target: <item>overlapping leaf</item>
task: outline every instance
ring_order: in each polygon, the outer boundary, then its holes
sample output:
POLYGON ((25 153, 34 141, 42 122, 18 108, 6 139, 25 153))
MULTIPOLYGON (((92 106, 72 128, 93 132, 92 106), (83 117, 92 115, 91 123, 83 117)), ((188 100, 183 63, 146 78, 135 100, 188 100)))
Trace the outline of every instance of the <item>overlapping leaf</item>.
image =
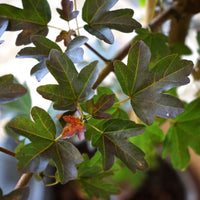
POLYGON ((159 127, 159 123, 158 122, 154 122, 151 126, 146 126, 146 130, 141 134, 135 137, 130 138, 129 140, 143 150, 145 154, 145 159, 151 167, 152 166, 153 166, 155 161, 157 160, 157 156, 155 150, 156 145, 160 144, 164 139, 164 135, 162 131, 159 127))
POLYGON ((84 4, 82 12, 82 16, 83 20, 88 23, 84 27, 88 32, 94 35, 98 38, 105 41, 106 42, 111 44, 114 42, 114 38, 112 33, 110 29, 115 29, 122 32, 131 32, 135 29, 141 27, 141 25, 136 21, 132 18, 133 14, 133 10, 129 9, 121 9, 117 10, 109 11, 117 2, 119 0, 86 0, 84 4))
POLYGON ((77 103, 81 103, 89 99, 93 96, 94 92, 92 89, 92 85, 93 85, 96 79, 97 75, 97 61, 95 61, 85 67, 78 73, 74 65, 67 55, 60 52, 56 50, 52 50, 50 53, 50 59, 46 63, 48 68, 51 73, 55 78, 60 85, 49 85, 41 86, 36 90, 45 98, 54 101, 54 108, 58 110, 76 110, 77 103))
POLYGON ((22 117, 14 118, 7 126, 17 133, 24 136, 28 138, 32 142, 20 149, 20 150, 15 157, 19 160, 18 165, 18 169, 23 172, 39 172, 44 170, 49 161, 49 158, 53 160, 57 168, 59 177, 61 183, 65 183, 71 179, 76 178, 77 172, 75 165, 81 162, 82 158, 79 152, 71 143, 64 141, 55 141, 56 132, 56 128, 54 123, 49 114, 40 108, 34 107, 31 112, 32 117, 34 122, 29 119, 30 118, 22 117))
POLYGON ((91 99, 84 103, 86 105, 82 105, 84 106, 84 110, 90 114, 91 114, 94 119, 109 119, 113 118, 111 114, 107 113, 105 113, 106 110, 110 108, 113 104, 115 100, 115 95, 113 94, 103 94, 96 100, 98 101, 94 102, 94 98, 91 99))
MULTIPOLYGON (((8 24, 8 20, 3 18, 0 18, 0 38, 5 31, 6 31, 8 24)), ((0 44, 1 44, 5 41, 2 40, 0 40, 0 44)))
POLYGON ((76 18, 79 13, 79 11, 73 11, 73 1, 67 0, 62 0, 61 5, 62 5, 62 9, 57 8, 57 12, 59 13, 61 18, 67 21, 69 21, 75 18, 76 18))
POLYGON ((2 193, 0 188, 0 198, 2 200, 27 200, 29 195, 29 188, 27 187, 23 187, 25 188, 21 188, 14 190, 8 194, 7 194, 3 196, 1 194, 2 193))
POLYGON ((38 35, 31 37, 31 43, 32 41, 35 46, 36 47, 26 47, 21 50, 18 53, 17 57, 20 58, 34 58, 38 60, 40 62, 34 66, 31 71, 31 75, 35 75, 38 81, 40 81, 48 72, 48 70, 46 66, 46 61, 48 58, 51 49, 56 49, 62 52, 62 51, 58 45, 50 40, 42 36, 38 35))
POLYGON ((16 100, 16 98, 20 97, 26 94, 27 91, 25 87, 17 83, 15 83, 13 75, 9 74, 10 75, 5 75, 0 77, 0 104, 8 103, 8 102, 16 100))
POLYGON ((151 61, 153 62, 157 61, 161 58, 169 54, 168 40, 167 36, 163 35, 165 34, 159 33, 151 32, 147 29, 142 28, 135 31, 138 35, 133 39, 133 45, 136 41, 143 40, 145 43, 149 48, 151 52, 151 61))
POLYGON ((107 170, 111 168, 114 162, 114 156, 118 157, 121 161, 123 161, 126 166, 134 172, 135 172, 136 169, 144 170, 147 166, 145 159, 144 161, 144 153, 136 146, 130 142, 129 142, 128 138, 134 136, 135 136, 143 132, 145 128, 143 125, 139 125, 134 123, 133 121, 120 119, 111 119, 105 121, 98 126, 98 128, 102 132, 98 132, 94 130, 92 133, 92 144, 98 148, 102 155, 102 161, 104 170, 107 170))
POLYGON ((102 170, 101 166, 100 166, 98 161, 100 161, 100 156, 98 151, 93 157, 90 161, 86 155, 84 155, 84 160, 78 167, 78 180, 80 183, 81 188, 87 197, 90 199, 93 197, 100 198, 107 200, 109 200, 111 195, 119 193, 120 190, 119 190, 118 186, 114 185, 114 183, 109 180, 109 176, 113 174, 113 172, 109 171, 106 172, 102 170))
POLYGON ((141 120, 149 125, 153 124, 154 115, 167 118, 173 118, 184 111, 184 106, 182 102, 177 98, 168 94, 163 93, 174 87, 180 86, 188 83, 189 81, 188 76, 191 72, 193 65, 191 61, 184 60, 180 60, 177 55, 172 55, 165 57, 156 63, 154 67, 149 71, 149 63, 151 55, 149 48, 141 41, 137 41, 132 47, 129 51, 128 62, 127 66, 118 60, 114 63, 116 75, 124 93, 129 96, 131 100, 131 104, 134 110, 137 115, 141 120))
POLYGON ((189 162, 190 158, 189 149, 188 151, 189 146, 198 154, 200 154, 200 144, 199 146, 200 140, 200 98, 198 98, 186 106, 186 108, 185 112, 177 116, 172 122, 169 130, 168 131, 164 144, 163 153, 163 157, 166 157, 168 153, 169 155, 170 153, 172 163, 174 168, 179 169, 185 169, 187 166, 189 162))
POLYGON ((9 19, 9 24, 7 30, 10 31, 14 31, 23 30, 18 36, 16 41, 16 45, 18 45, 27 44, 31 42, 30 37, 33 35, 42 35, 46 36, 48 32, 47 23, 50 21, 51 17, 51 12, 47 0, 22 0, 23 8, 23 9, 18 8, 7 4, 0 4, 0 17, 7 19, 9 19))
MULTIPOLYGON (((26 91, 28 92, 23 96, 19 98, 15 101, 10 102, 2 105, 0 107, 0 119, 7 117, 15 117, 20 115, 21 116, 25 116, 29 117, 30 116, 31 104, 31 100, 30 91, 26 91)), ((24 85, 27 89, 27 85, 25 84, 24 85)))

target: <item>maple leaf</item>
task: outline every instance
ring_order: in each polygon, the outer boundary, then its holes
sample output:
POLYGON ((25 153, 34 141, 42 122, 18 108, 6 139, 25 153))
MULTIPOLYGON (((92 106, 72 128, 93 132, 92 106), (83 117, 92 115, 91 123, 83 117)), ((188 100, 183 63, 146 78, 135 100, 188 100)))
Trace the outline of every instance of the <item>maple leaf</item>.
POLYGON ((20 50, 17 55, 17 58, 34 58, 40 62, 34 66, 31 70, 31 75, 37 76, 36 77, 39 82, 48 72, 49 72, 46 66, 46 61, 48 58, 51 49, 56 49, 61 52, 62 52, 61 48, 55 43, 52 41, 48 39, 43 36, 39 35, 35 35, 31 37, 31 42, 36 46, 34 47, 26 47, 20 50))
POLYGON ((165 157, 169 154, 170 154, 173 167, 177 169, 183 170, 184 169, 188 166, 190 159, 189 147, 191 147, 195 152, 196 153, 200 155, 200 145, 199 147, 200 139, 200 98, 197 98, 197 99, 191 102, 190 104, 186 105, 186 107, 185 112, 179 115, 174 119, 171 121, 171 125, 167 133, 164 143, 163 152, 162 156, 165 157))
POLYGON ((26 94, 27 91, 25 87, 17 83, 15 83, 14 78, 14 76, 10 74, 8 74, 0 77, 0 104, 8 103, 8 102, 16 100, 16 98, 20 97, 26 94))
POLYGON ((105 111, 112 107, 113 104, 115 100, 115 95, 113 94, 103 94, 96 100, 98 101, 94 102, 94 98, 91 99, 85 102, 83 106, 85 111, 92 115, 93 118, 96 119, 109 119, 113 118, 111 114, 107 113, 105 113, 105 111))
POLYGON ((78 117, 68 116, 64 116, 63 118, 66 122, 70 124, 71 125, 69 125, 63 129, 62 135, 62 139, 65 139, 70 137, 77 133, 78 137, 80 141, 84 139, 84 133, 86 130, 86 128, 84 124, 78 117))
MULTIPOLYGON (((133 121, 120 119, 111 119, 103 121, 103 123, 96 124, 96 127, 100 130, 98 131, 93 129, 92 134, 92 145, 96 147, 101 152, 102 158, 103 170, 107 170, 111 168, 114 162, 114 156, 118 157, 128 168, 134 172, 137 169, 143 170, 147 168, 147 164, 144 158, 144 154, 143 151, 129 141, 128 138, 131 137, 138 135, 143 132, 145 128, 144 125, 136 124, 133 121)), ((87 127, 87 122, 86 125, 87 127)))
POLYGON ((69 21, 75 18, 76 18, 79 13, 79 11, 73 11, 73 2, 69 0, 62 0, 61 4, 62 6, 62 10, 58 8, 57 7, 57 11, 60 15, 60 18, 65 19, 63 20, 69 21))
POLYGON ((158 61, 155 66, 149 69, 149 63, 151 54, 149 49, 144 42, 138 40, 132 47, 129 52, 128 58, 128 62, 127 66, 120 61, 116 61, 114 64, 116 76, 121 86, 124 93, 130 97, 132 107, 135 112, 140 119, 147 124, 150 125, 154 122, 154 115, 166 118, 173 118, 180 113, 184 112, 184 106, 182 102, 177 98, 171 95, 163 93, 174 87, 180 86, 189 83, 189 79, 188 76, 191 72, 193 65, 192 61, 182 60, 179 59, 178 55, 170 55, 158 61))
POLYGON ((69 30, 71 31, 66 32, 68 31, 61 31, 59 35, 57 36, 56 41, 56 42, 60 42, 60 41, 64 40, 64 45, 67 46, 72 39, 71 40, 71 36, 73 36, 77 33, 73 30, 69 30))
POLYGON ((58 176, 61 183, 65 183, 71 179, 76 178, 77 172, 75 165, 82 162, 82 157, 81 155, 74 145, 66 141, 62 141, 55 139, 56 134, 56 130, 55 123, 47 112, 42 109, 38 107, 32 107, 31 114, 34 122, 26 117, 18 117, 12 120, 8 123, 8 127, 12 129, 16 133, 28 138, 31 142, 23 147, 17 152, 16 157, 19 160, 18 165, 18 170, 24 173, 27 172, 39 173, 45 169, 50 159, 54 162, 58 172, 58 176))
POLYGON ((74 65, 67 55, 58 51, 53 49, 50 53, 49 59, 46 63, 48 68, 50 72, 55 78, 59 84, 57 85, 47 85, 41 86, 37 88, 38 93, 42 95, 45 98, 54 101, 54 108, 58 110, 76 110, 77 103, 82 103, 89 99, 93 96, 94 92, 92 87, 97 77, 97 60, 91 63, 85 67, 78 73, 74 65))
POLYGON ((131 32, 135 29, 141 27, 141 25, 136 21, 132 18, 133 14, 133 10, 129 9, 121 9, 112 11, 108 11, 117 3, 118 0, 86 0, 83 7, 82 13, 82 17, 84 21, 88 23, 88 24, 83 27, 90 33, 94 35, 98 38, 110 44, 114 43, 114 38, 112 33, 110 29, 115 29, 122 32, 131 32))
POLYGON ((9 20, 9 25, 8 23, 7 31, 14 31, 23 30, 18 36, 16 41, 16 45, 28 44, 32 41, 30 39, 32 35, 41 35, 46 36, 48 32, 47 23, 50 21, 51 17, 51 13, 49 5, 47 1, 48 0, 22 0, 23 8, 23 9, 6 4, 0 4, 0 17, 4 18, 9 20))

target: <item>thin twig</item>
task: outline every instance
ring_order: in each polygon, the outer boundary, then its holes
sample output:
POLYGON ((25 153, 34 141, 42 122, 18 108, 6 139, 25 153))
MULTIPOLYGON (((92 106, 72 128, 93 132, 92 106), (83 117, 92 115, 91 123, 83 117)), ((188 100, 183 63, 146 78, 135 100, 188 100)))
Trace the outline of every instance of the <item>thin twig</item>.
POLYGON ((52 25, 48 25, 49 28, 57 29, 58 30, 63 31, 63 29, 52 25))
POLYGON ((15 189, 21 188, 27 185, 31 178, 32 178, 33 174, 34 173, 29 172, 31 173, 26 173, 22 174, 22 175, 19 180, 15 187, 15 189))
POLYGON ((107 63, 111 61, 107 59, 98 52, 92 47, 87 43, 85 43, 85 46, 89 49, 94 53, 105 62, 107 63))
MULTIPOLYGON (((80 36, 79 25, 78 26, 78 21, 77 17, 75 18, 77 29, 77 35, 80 36)), ((74 0, 75 11, 76 9, 77 11, 77 4, 76 0, 74 0)))
MULTIPOLYGON (((108 63, 102 70, 99 74, 99 75, 96 81, 93 86, 93 89, 96 89, 98 86, 105 78, 110 72, 114 71, 113 62, 116 60, 120 60, 124 59, 127 55, 131 46, 132 42, 131 40, 113 59, 112 58, 112 62, 108 63)), ((155 18, 152 21, 149 25, 151 31, 157 30, 156 29, 171 17, 177 11, 175 11, 178 6, 178 4, 173 4, 170 8, 164 11, 155 18)))
POLYGON ((130 97, 127 97, 127 98, 121 101, 114 103, 113 106, 116 105, 126 102, 126 101, 130 100, 130 97))
POLYGON ((15 157, 16 154, 13 152, 9 150, 2 147, 0 147, 0 151, 4 153, 13 157, 15 157))

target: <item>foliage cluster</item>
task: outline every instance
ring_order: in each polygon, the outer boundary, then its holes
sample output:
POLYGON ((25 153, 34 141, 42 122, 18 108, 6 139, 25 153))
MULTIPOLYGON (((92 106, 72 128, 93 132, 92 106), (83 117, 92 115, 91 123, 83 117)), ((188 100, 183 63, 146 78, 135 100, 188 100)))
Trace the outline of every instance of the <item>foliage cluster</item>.
MULTIPOLYGON (((70 181, 77 181, 85 194, 89 198, 95 197, 109 200, 110 195, 119 193, 119 187, 117 181, 112 178, 113 174, 127 168, 134 174, 137 170, 145 170, 154 165, 158 153, 164 157, 170 154, 173 167, 177 169, 186 169, 190 159, 188 148, 189 146, 199 155, 200 127, 200 102, 199 98, 188 104, 182 102, 174 91, 180 86, 189 83, 189 77, 194 64, 190 61, 181 59, 181 55, 186 51, 180 51, 189 48, 179 44, 170 44, 166 35, 142 28, 140 23, 132 18, 133 10, 128 8, 115 10, 112 9, 118 0, 85 0, 82 10, 82 18, 85 22, 84 28, 88 33, 109 44, 114 43, 114 37, 112 29, 126 33, 136 31, 137 35, 133 39, 129 49, 127 65, 119 59, 108 60, 101 55, 87 43, 91 39, 79 34, 79 27, 75 30, 61 30, 55 42, 47 38, 51 17, 51 11, 47 0, 22 0, 23 9, 6 4, 0 4, 0 37, 6 31, 22 31, 17 35, 16 46, 33 44, 23 47, 18 53, 16 57, 21 58, 35 58, 39 63, 32 67, 30 74, 36 77, 40 82, 47 73, 51 73, 57 82, 57 84, 40 85, 36 91, 45 99, 49 100, 53 103, 47 111, 36 106, 31 109, 31 98, 27 87, 18 83, 12 74, 0 76, 0 100, 2 115, 11 111, 15 117, 8 122, 9 132, 19 143, 14 156, 18 161, 18 170, 22 173, 28 173, 39 174, 40 180, 45 182, 45 178, 49 177, 45 172, 46 166, 51 165, 56 168, 56 173, 51 176, 55 180, 50 185, 59 183, 64 184, 70 181), (116 76, 116 80, 120 86, 118 94, 112 91, 112 87, 99 86, 95 89, 94 85, 102 74, 98 68, 98 61, 92 61, 79 71, 76 64, 83 61, 83 51, 82 44, 91 49, 108 65, 112 66, 116 76), (77 134, 81 142, 90 142, 95 149, 95 153, 91 156, 90 152, 86 155, 79 151, 76 138, 77 134), (130 107, 136 115, 135 121, 129 119, 128 113, 119 106, 125 102, 129 102, 130 107), (159 126, 168 120, 171 125, 165 137, 159 126), (60 47, 58 42, 63 40, 66 47, 65 51, 60 47), (26 145, 19 135, 29 139, 26 145), (159 145, 163 147, 162 153, 155 149, 159 145), (120 101, 122 93, 126 98, 120 101)), ((72 7, 77 3, 69 0, 61 0, 61 8, 57 8, 57 12, 62 20, 69 24, 71 20, 76 20, 80 13, 72 7)), ((26 199, 29 191, 28 187, 21 187, 6 195, 0 195, 4 199, 26 199)), ((197 38, 200 44, 200 37, 197 38)), ((120 48, 116 53, 120 52, 120 48)))

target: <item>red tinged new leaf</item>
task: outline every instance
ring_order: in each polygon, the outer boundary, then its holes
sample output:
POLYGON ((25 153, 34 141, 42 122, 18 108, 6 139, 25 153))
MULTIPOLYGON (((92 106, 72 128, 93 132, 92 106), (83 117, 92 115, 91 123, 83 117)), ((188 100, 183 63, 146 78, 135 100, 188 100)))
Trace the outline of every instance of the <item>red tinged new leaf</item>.
POLYGON ((57 11, 60 15, 60 18, 65 19, 63 20, 69 21, 75 18, 76 18, 79 13, 79 11, 73 11, 73 2, 69 0, 62 0, 61 4, 62 6, 62 10, 58 8, 57 7, 57 11))
POLYGON ((63 40, 64 41, 64 45, 67 46, 68 46, 68 45, 72 39, 71 37, 75 35, 76 34, 74 30, 69 30, 71 31, 66 32, 68 31, 61 31, 59 35, 57 36, 56 41, 57 42, 59 42, 63 40))
POLYGON ((84 124, 78 117, 68 116, 64 116, 63 118, 69 125, 70 123, 70 125, 64 128, 62 134, 62 139, 65 139, 70 137, 77 133, 78 137, 80 141, 84 139, 84 133, 86 130, 86 128, 84 124))

